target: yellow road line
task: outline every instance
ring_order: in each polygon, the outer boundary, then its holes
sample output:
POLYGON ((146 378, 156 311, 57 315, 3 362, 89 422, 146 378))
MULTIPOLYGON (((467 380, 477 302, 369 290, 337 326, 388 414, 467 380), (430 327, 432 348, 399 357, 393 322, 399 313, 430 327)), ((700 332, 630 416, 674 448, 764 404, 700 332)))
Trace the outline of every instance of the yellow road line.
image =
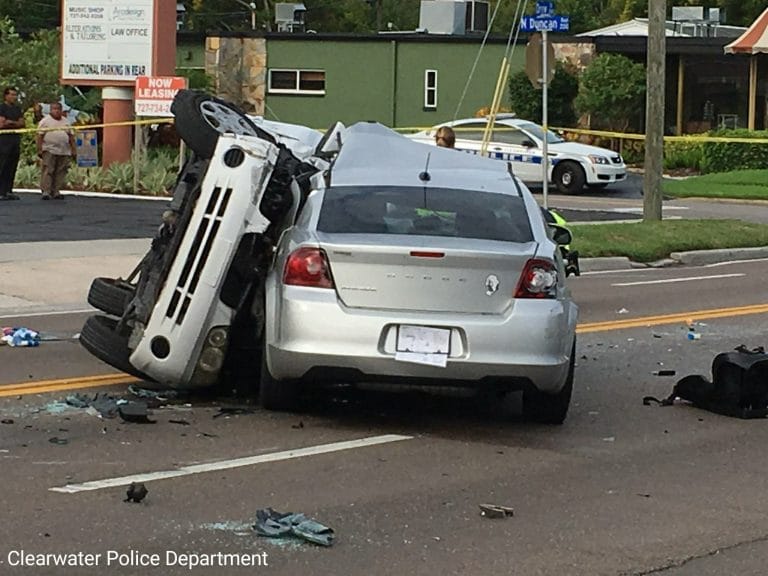
POLYGON ((577 333, 589 333, 640 327, 645 327, 668 324, 685 323, 689 320, 698 320, 720 318, 756 314, 768 313, 768 304, 761 304, 747 306, 706 310, 626 319, 599 322, 585 323, 577 325, 577 333))
POLYGON ((31 382, 20 383, 5 385, 0 385, 0 397, 3 397, 51 392, 81 389, 104 386, 108 386, 120 384, 127 384, 140 381, 136 378, 125 374, 109 374, 107 375, 89 376, 31 382))
MULTIPOLYGON (((582 323, 577 326, 577 333, 591 333, 641 327, 647 327, 668 324, 684 324, 690 320, 695 321, 699 320, 768 313, 768 304, 760 304, 747 306, 706 310, 599 322, 582 323)), ((125 374, 112 374, 18 383, 6 385, 0 385, 0 398, 4 397, 81 389, 133 383, 141 380, 125 374)))

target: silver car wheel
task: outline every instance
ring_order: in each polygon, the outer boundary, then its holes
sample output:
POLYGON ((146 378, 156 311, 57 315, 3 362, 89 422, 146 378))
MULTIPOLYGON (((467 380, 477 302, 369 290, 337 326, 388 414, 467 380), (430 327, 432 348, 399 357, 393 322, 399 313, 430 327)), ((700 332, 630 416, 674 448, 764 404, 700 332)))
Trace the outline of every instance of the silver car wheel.
POLYGON ((215 101, 208 100, 200 103, 199 107, 201 116, 209 126, 221 133, 232 133, 253 136, 258 136, 252 125, 234 110, 215 101))

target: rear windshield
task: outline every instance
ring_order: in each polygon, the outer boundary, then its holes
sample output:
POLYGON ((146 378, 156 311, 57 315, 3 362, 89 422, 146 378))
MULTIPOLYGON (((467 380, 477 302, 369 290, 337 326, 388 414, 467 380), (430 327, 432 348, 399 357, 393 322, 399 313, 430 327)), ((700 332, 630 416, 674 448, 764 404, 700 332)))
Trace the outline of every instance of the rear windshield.
POLYGON ((532 241, 533 237, 523 198, 515 196, 469 190, 411 187, 339 187, 326 189, 319 219, 317 230, 328 233, 414 235, 469 238, 523 243, 532 241))

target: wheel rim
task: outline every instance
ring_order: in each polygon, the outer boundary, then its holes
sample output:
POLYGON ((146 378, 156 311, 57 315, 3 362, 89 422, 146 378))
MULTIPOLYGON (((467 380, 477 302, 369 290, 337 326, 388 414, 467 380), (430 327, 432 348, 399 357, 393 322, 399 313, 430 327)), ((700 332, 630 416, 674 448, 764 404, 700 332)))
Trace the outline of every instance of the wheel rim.
POLYGON ((570 186, 572 182, 572 173, 569 171, 564 171, 561 177, 562 184, 566 186, 570 186))
POLYGON ((201 116, 208 125, 219 133, 233 133, 243 135, 258 136, 252 125, 239 113, 225 105, 215 101, 208 100, 201 103, 199 107, 201 116))

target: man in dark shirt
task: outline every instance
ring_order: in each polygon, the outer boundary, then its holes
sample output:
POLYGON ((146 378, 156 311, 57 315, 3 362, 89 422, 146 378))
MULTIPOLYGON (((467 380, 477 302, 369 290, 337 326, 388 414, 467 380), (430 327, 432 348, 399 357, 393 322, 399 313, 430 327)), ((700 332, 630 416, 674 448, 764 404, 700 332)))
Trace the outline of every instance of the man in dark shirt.
MULTIPOLYGON (((17 133, 0 133, 0 200, 19 200, 18 196, 13 193, 13 185, 20 156, 21 135, 17 133)), ((3 97, 3 102, 0 106, 0 130, 25 128, 25 122, 21 108, 17 105, 17 93, 16 89, 9 87, 4 90, 3 97)))

